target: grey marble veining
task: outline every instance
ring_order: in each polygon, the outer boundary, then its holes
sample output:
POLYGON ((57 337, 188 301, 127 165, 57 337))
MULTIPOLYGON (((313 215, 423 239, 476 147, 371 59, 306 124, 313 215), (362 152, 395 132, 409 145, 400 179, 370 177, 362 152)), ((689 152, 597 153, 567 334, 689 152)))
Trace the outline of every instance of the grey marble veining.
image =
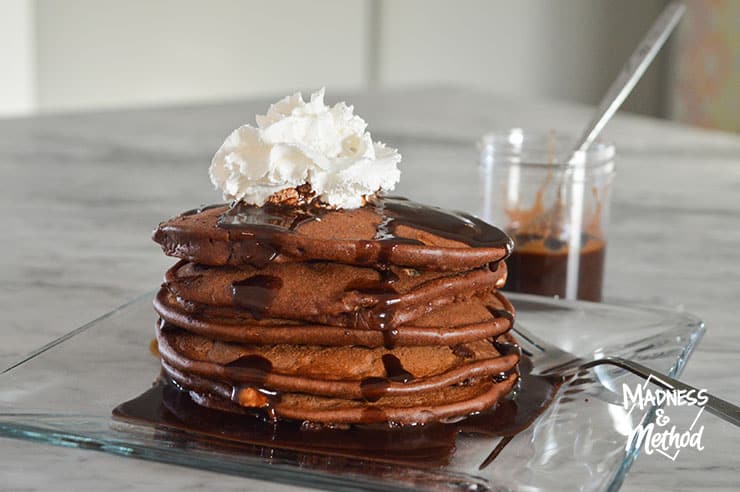
MULTIPOLYGON (((148 238, 156 222, 194 205, 218 200, 205 174, 211 156, 230 130, 265 110, 268 100, 212 105, 0 120, 0 201, 3 211, 0 257, 0 367, 56 337, 156 286, 170 261, 148 238)), ((738 321, 740 290, 740 137, 635 116, 619 115, 608 127, 606 137, 617 142, 619 156, 612 209, 605 289, 606 296, 680 307, 699 315, 707 321, 708 333, 683 374, 687 382, 710 389, 737 403, 740 390, 740 328, 738 321)), ((399 191, 422 201, 476 211, 477 195, 474 140, 485 131, 513 127, 575 131, 588 119, 590 107, 548 102, 517 101, 486 94, 448 88, 411 90, 347 96, 375 135, 402 150, 404 172, 399 191)), ((214 487, 225 490, 289 490, 293 488, 88 452, 0 439, 0 487, 4 490, 192 490, 214 487)), ((683 454, 676 463, 652 455, 639 458, 623 490, 735 490, 740 477, 740 430, 707 415, 703 417, 706 450, 683 454)))

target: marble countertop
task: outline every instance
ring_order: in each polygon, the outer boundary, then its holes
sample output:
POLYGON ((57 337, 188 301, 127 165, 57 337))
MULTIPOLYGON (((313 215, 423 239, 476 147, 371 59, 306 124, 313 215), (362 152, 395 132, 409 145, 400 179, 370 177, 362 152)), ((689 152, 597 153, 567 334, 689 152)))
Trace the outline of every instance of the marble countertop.
MULTIPOLYGON (((206 172, 212 154, 231 130, 265 110, 268 100, 195 106, 48 116, 0 120, 0 205, 4 211, 0 247, 0 367, 157 285, 170 262, 149 239, 150 231, 160 220, 197 204, 217 201, 206 172)), ((707 388, 736 403, 740 402, 740 327, 738 321, 740 290, 740 136, 700 130, 649 118, 619 114, 609 126, 605 136, 618 144, 618 170, 613 197, 605 285, 605 296, 686 308, 706 320, 708 331, 682 377, 689 383, 707 388)), ((515 127, 577 131, 588 119, 592 108, 564 103, 521 101, 451 87, 346 95, 376 136, 403 150, 404 174, 399 192, 419 200, 476 212, 477 203, 475 139, 487 130, 515 127)), ((289 487, 95 453, 0 438, 0 488, 4 490, 185 490, 217 487, 222 490, 293 490, 289 487)), ((685 451, 675 463, 655 456, 640 456, 623 487, 627 491, 688 490, 735 490, 740 477, 740 430, 705 414, 704 451, 685 451)))

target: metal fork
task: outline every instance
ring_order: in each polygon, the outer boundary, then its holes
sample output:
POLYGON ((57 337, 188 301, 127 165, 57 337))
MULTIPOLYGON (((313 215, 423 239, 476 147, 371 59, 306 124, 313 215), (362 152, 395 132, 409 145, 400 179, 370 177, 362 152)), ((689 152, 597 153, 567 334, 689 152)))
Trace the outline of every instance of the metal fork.
MULTIPOLYGON (((511 330, 517 335, 522 352, 532 359, 533 366, 532 373, 540 375, 555 375, 568 378, 583 370, 602 365, 613 365, 628 371, 646 380, 652 375, 651 381, 665 389, 693 390, 695 394, 699 390, 694 387, 633 361, 616 356, 608 356, 591 360, 586 360, 549 343, 533 334, 524 328, 520 324, 516 324, 511 330)), ((707 393, 707 403, 703 406, 707 411, 728 422, 740 427, 740 407, 707 393)))

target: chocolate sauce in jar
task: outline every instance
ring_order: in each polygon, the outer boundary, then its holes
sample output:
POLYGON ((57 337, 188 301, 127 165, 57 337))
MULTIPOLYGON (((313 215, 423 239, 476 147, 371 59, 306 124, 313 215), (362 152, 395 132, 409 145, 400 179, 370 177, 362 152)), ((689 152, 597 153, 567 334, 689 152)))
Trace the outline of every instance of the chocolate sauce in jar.
MULTIPOLYGON (((503 290, 507 291, 528 293, 549 296, 565 297, 566 293, 568 250, 566 243, 528 236, 515 237, 517 245, 507 260, 508 273, 506 285, 503 290)), ((600 302, 603 280, 606 243, 602 240, 591 238, 587 236, 583 239, 579 260, 577 299, 600 302)))

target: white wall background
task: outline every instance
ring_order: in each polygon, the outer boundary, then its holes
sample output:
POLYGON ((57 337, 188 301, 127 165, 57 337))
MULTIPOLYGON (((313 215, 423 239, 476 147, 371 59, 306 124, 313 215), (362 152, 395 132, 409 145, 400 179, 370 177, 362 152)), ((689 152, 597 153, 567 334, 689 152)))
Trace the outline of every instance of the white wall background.
POLYGON ((35 37, 33 4, 28 0, 5 0, 0 6, 0 115, 24 114, 36 109, 36 101, 34 45, 35 37))
POLYGON ((364 57, 367 38, 367 3, 363 0, 321 0, 317 2, 294 0, 210 0, 74 0, 58 1, 41 0, 37 2, 38 48, 38 104, 41 109, 54 109, 215 99, 262 93, 280 93, 299 87, 313 87, 328 83, 341 89, 361 87, 366 79, 364 57))
MULTIPOLYGON (((563 99, 589 103, 598 101, 666 3, 661 0, 469 0, 454 1, 436 0, 389 0, 382 3, 380 47, 380 79, 383 85, 391 85, 444 81, 526 97, 563 99)), ((646 73, 626 108, 652 114, 661 113, 663 106, 661 74, 665 64, 661 59, 646 73)))
MULTIPOLYGON (((83 110, 121 106, 200 101, 265 94, 280 94, 299 88, 309 89, 325 85, 332 90, 449 83, 533 98, 558 98, 590 103, 596 102, 666 0, 270 0, 63 0, 6 0, 0 4, 0 64, 3 74, 0 90, 0 114, 34 111, 83 110)), ((663 108, 662 67, 659 63, 640 85, 628 108, 657 115, 663 108)))

